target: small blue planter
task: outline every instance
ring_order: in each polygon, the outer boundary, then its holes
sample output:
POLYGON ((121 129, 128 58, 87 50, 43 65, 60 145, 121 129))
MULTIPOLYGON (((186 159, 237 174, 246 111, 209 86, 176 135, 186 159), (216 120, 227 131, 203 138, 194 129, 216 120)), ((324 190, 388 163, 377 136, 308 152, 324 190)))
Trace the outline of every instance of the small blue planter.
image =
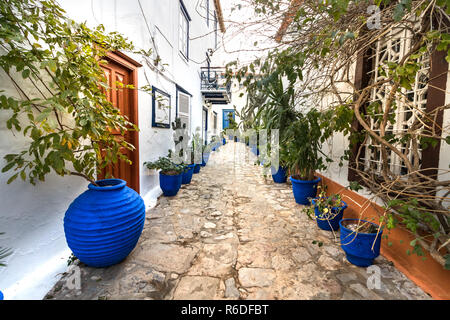
POLYGON ((189 165, 187 171, 182 174, 182 184, 190 184, 191 182, 194 171, 195 165, 193 164, 189 165))
POLYGON ((296 203, 306 205, 310 204, 308 198, 315 198, 316 196, 318 183, 322 180, 321 179, 320 177, 315 180, 307 181, 294 179, 291 175, 290 179, 292 183, 293 192, 296 203))
POLYGON ((381 229, 379 233, 362 233, 360 232, 356 233, 345 227, 345 222, 353 220, 356 224, 358 221, 370 223, 378 228, 376 224, 363 220, 353 219, 344 219, 339 222, 340 230, 341 228, 340 234, 341 248, 345 251, 347 259, 349 262, 357 266, 363 267, 367 267, 373 264, 373 260, 380 255, 380 248, 383 229, 381 229))
POLYGON ((67 244, 77 258, 82 262, 91 267, 107 267, 118 263, 127 257, 136 245, 142 232, 145 220, 145 208, 144 201, 137 192, 126 186, 126 182, 119 179, 107 179, 97 181, 98 186, 89 183, 88 189, 72 202, 65 214, 64 221, 64 228, 67 244))
POLYGON ((285 168, 281 167, 279 167, 277 172, 274 175, 273 172, 275 171, 272 166, 271 171, 272 169, 272 177, 274 182, 277 183, 284 183, 287 181, 286 170, 285 168))
POLYGON ((202 165, 203 167, 206 166, 207 162, 209 161, 210 153, 204 153, 203 156, 201 167, 202 165))
POLYGON ((222 140, 222 144, 225 145, 226 144, 226 140, 224 137, 222 140))
POLYGON ((331 231, 335 231, 339 230, 339 222, 342 220, 344 211, 348 206, 343 200, 342 202, 344 205, 340 207, 333 207, 331 210, 331 215, 328 215, 334 217, 331 219, 327 219, 327 215, 323 215, 319 210, 319 208, 315 205, 316 201, 318 198, 312 200, 312 205, 316 206, 315 207, 315 211, 316 221, 319 228, 323 230, 331 231))
POLYGON ((200 173, 201 164, 195 164, 194 168, 193 173, 196 174, 200 173))
POLYGON ((182 181, 182 174, 174 175, 168 175, 162 174, 160 171, 160 187, 162 190, 164 195, 169 197, 171 196, 175 196, 178 192, 181 187, 182 181))
POLYGON ((2 292, 0 290, 0 300, 4 300, 4 296, 2 292))

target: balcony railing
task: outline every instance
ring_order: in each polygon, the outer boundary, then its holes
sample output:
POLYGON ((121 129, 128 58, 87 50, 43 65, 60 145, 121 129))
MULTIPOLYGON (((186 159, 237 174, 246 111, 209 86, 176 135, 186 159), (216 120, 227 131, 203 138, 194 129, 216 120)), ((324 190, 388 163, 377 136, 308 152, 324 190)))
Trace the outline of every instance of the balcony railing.
POLYGON ((228 104, 231 100, 231 84, 227 84, 225 76, 225 68, 217 67, 210 67, 212 68, 202 67, 201 70, 201 90, 206 101, 215 104, 228 104))

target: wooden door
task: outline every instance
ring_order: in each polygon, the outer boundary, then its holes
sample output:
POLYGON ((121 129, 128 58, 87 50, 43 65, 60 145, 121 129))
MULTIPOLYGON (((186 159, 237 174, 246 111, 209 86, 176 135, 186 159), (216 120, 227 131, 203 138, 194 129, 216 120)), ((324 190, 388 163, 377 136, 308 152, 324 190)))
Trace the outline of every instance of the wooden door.
MULTIPOLYGON (((121 114, 127 117, 130 122, 137 124, 134 120, 137 119, 137 104, 134 100, 134 95, 131 89, 122 88, 121 83, 125 86, 129 84, 134 84, 134 78, 133 71, 111 60, 109 60, 107 65, 102 65, 108 82, 109 90, 105 93, 114 106, 120 110, 121 114)), ((113 134, 115 135, 117 140, 125 140, 135 146, 136 150, 132 151, 125 148, 121 148, 120 152, 124 154, 132 161, 132 165, 120 159, 114 164, 112 164, 101 170, 98 174, 99 179, 110 178, 118 178, 126 181, 128 186, 139 193, 138 140, 136 131, 127 131, 123 137, 119 131, 113 130, 113 134)), ((103 153, 107 152, 105 149, 103 153)))

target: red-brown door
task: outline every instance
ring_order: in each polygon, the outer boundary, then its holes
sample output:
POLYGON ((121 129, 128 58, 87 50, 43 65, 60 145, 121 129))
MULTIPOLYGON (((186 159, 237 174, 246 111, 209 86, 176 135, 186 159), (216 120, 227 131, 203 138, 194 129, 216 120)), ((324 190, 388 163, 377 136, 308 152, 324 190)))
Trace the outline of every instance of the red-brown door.
MULTIPOLYGON (((108 83, 110 89, 106 92, 108 99, 114 106, 120 110, 121 114, 127 117, 129 121, 134 123, 133 119, 137 119, 137 104, 133 101, 134 97, 133 89, 122 88, 118 82, 125 86, 129 84, 134 84, 134 78, 133 71, 111 60, 109 60, 107 65, 101 66, 104 70, 108 83)), ((112 131, 118 140, 125 140, 135 146, 136 150, 132 151, 125 148, 121 148, 120 152, 124 154, 132 161, 132 165, 120 159, 114 164, 112 164, 101 170, 98 174, 98 179, 111 178, 118 178, 127 181, 127 185, 139 193, 139 175, 138 158, 137 131, 127 131, 123 137, 119 131, 114 130, 112 131)))

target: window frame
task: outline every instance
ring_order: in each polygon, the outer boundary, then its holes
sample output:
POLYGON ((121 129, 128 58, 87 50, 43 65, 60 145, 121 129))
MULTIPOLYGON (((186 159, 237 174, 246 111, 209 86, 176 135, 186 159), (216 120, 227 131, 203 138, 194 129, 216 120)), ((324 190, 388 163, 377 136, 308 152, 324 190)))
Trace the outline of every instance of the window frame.
POLYGON ((186 60, 189 60, 189 52, 190 30, 190 23, 191 19, 187 10, 182 0, 180 0, 179 24, 178 26, 179 36, 178 42, 179 50, 179 51, 186 60), (182 30, 182 20, 180 19, 185 19, 186 23, 186 30, 182 30), (182 45, 182 36, 186 42, 185 46, 187 47, 183 48, 182 45), (186 33, 182 35, 182 32, 184 33, 185 32, 186 33), (185 52, 182 51, 185 50, 185 52))
MULTIPOLYGON (((179 101, 179 95, 181 94, 189 98, 189 112, 188 116, 189 122, 187 128, 187 129, 189 133, 191 129, 192 111, 192 94, 191 94, 180 86, 178 85, 176 85, 176 118, 178 118, 180 114, 179 101)), ((185 115, 185 113, 183 113, 181 114, 185 115)))
POLYGON ((206 19, 207 25, 209 28, 210 16, 209 12, 210 6, 210 0, 205 0, 206 2, 206 19))
POLYGON ((218 12, 214 11, 214 27, 215 31, 214 29, 215 35, 215 48, 219 47, 218 46, 218 22, 217 13, 218 12))

